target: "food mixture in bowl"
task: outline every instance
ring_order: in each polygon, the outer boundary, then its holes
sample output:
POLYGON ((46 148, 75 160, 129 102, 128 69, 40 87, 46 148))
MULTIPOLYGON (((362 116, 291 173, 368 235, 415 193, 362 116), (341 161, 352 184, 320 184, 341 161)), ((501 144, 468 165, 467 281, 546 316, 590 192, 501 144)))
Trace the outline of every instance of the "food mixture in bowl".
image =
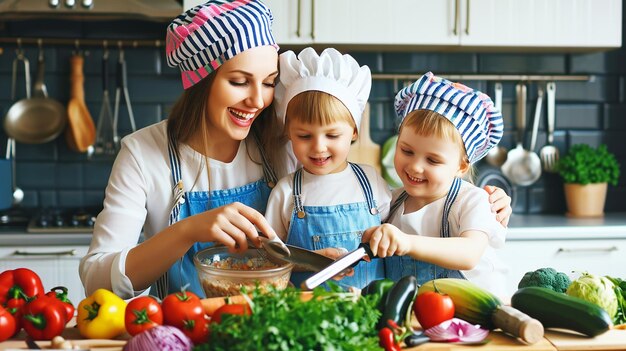
POLYGON ((207 297, 216 297, 236 295, 240 294, 243 286, 248 291, 254 290, 258 283, 260 290, 266 290, 270 286, 280 289, 287 288, 293 264, 273 262, 264 257, 255 249, 249 249, 242 253, 229 253, 225 247, 211 247, 197 253, 194 260, 201 284, 207 297))

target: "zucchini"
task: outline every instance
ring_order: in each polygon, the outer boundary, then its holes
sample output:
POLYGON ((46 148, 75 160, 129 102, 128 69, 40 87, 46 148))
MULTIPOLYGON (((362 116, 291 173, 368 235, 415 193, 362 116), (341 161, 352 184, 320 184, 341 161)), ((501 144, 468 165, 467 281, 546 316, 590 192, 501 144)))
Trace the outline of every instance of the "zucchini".
POLYGON ((454 278, 439 278, 441 279, 432 280, 425 283, 419 288, 418 295, 427 291, 435 291, 435 286, 440 293, 450 296, 454 303, 455 307, 455 317, 462 319, 473 324, 478 324, 491 330, 495 328, 492 318, 493 313, 502 303, 497 297, 486 290, 467 280, 454 278))
POLYGON ((519 289, 512 297, 511 305, 515 308, 538 320, 543 324, 545 328, 559 328, 572 330, 590 337, 597 336, 609 330, 612 324, 611 318, 605 310, 598 306, 579 298, 556 292, 550 289, 539 287, 527 287, 519 289))
POLYGON ((542 340, 544 333, 543 325, 536 319, 511 306, 503 306, 500 300, 490 292, 465 279, 447 278, 441 278, 426 283, 419 288, 418 294, 428 291, 438 291, 451 297, 455 307, 455 317, 462 319, 473 324, 478 324, 482 327, 491 330, 498 328, 505 332, 523 340, 530 345, 542 340))

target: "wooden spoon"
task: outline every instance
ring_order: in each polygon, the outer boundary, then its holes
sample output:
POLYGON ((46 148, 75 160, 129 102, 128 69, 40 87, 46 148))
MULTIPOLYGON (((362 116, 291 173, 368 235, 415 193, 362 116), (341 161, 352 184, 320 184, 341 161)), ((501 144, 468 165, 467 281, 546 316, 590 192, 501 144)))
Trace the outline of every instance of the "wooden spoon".
POLYGON ((96 136, 96 132, 94 123, 90 113, 86 105, 84 97, 84 79, 83 68, 84 60, 81 55, 73 55, 70 60, 71 66, 71 91, 67 109, 68 113, 68 127, 65 134, 67 143, 70 149, 80 152, 86 152, 90 146, 94 144, 96 136))

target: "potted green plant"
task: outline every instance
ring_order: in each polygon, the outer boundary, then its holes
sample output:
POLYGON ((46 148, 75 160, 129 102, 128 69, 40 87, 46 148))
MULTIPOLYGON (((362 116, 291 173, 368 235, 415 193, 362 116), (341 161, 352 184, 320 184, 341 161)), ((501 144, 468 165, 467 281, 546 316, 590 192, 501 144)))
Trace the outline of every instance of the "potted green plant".
POLYGON ((607 189, 607 184, 616 185, 620 174, 620 165, 613 154, 607 150, 606 145, 602 144, 596 149, 586 144, 576 144, 571 147, 565 156, 560 159, 557 165, 558 172, 564 181, 566 203, 568 211, 567 215, 574 217, 597 217, 603 215, 607 189))

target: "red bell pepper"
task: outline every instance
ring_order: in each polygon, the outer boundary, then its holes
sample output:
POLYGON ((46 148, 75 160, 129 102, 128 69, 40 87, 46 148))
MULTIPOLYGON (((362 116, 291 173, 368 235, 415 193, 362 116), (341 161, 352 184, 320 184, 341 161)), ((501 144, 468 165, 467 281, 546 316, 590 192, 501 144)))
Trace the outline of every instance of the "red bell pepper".
POLYGON ((67 323, 65 305, 55 298, 44 295, 41 295, 36 298, 28 302, 22 309, 22 323, 26 333, 36 340, 50 340, 56 336, 61 335, 67 323))
POLYGON ((32 270, 25 268, 20 268, 13 270, 8 270, 0 273, 0 305, 6 306, 9 299, 18 299, 27 300, 37 295, 44 293, 43 285, 39 276, 32 270))
POLYGON ((68 296, 68 289, 62 286, 58 286, 51 289, 46 295, 50 297, 55 298, 61 302, 65 308, 66 312, 66 316, 67 322, 73 318, 75 311, 75 307, 69 299, 68 296))
POLYGON ((1 306, 0 307, 0 342, 4 341, 8 339, 14 335, 16 331, 16 324, 15 319, 11 313, 1 306))

